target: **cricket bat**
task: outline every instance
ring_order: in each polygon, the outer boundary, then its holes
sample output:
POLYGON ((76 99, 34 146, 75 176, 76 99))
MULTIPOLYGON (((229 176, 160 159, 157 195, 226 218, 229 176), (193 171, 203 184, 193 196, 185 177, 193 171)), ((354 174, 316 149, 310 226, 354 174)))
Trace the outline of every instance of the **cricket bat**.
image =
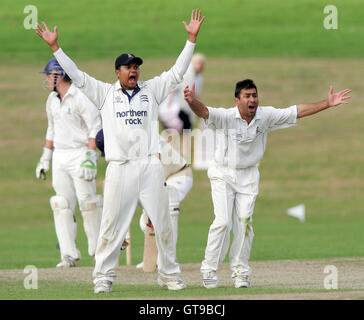
POLYGON ((155 272, 157 268, 157 261, 158 251, 156 245, 154 228, 153 227, 150 220, 148 218, 148 222, 145 231, 144 251, 143 258, 143 271, 146 272, 155 272))

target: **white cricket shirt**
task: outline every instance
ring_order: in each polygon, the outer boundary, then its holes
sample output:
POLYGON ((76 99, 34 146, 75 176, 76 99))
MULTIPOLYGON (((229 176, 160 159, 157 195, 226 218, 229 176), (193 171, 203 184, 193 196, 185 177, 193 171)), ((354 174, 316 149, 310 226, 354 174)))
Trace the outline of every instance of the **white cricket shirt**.
POLYGON ((49 94, 46 104, 46 109, 48 121, 48 126, 45 139, 53 141, 54 147, 57 149, 77 149, 83 147, 88 147, 89 138, 95 138, 96 134, 101 128, 101 120, 99 111, 89 99, 78 89, 72 84, 61 101, 58 97, 58 94, 54 91, 49 94))
POLYGON ((290 107, 281 109, 270 107, 258 107, 255 116, 249 125, 241 116, 237 106, 230 108, 216 108, 208 107, 209 113, 209 118, 203 121, 210 128, 216 130, 216 148, 214 161, 217 166, 235 169, 242 169, 256 166, 263 156, 266 146, 268 131, 290 127, 296 125, 297 119, 297 107, 295 105, 290 107))
POLYGON ((61 49, 57 50, 54 54, 61 66, 73 81, 100 110, 103 124, 104 138, 106 161, 115 161, 124 162, 131 160, 139 159, 158 154, 159 142, 158 106, 167 96, 181 81, 188 67, 192 57, 195 45, 187 40, 185 47, 179 56, 174 66, 168 71, 163 73, 159 76, 144 82, 138 81, 138 85, 131 97, 120 85, 119 80, 112 84, 99 81, 85 73, 80 71, 70 58, 61 49))

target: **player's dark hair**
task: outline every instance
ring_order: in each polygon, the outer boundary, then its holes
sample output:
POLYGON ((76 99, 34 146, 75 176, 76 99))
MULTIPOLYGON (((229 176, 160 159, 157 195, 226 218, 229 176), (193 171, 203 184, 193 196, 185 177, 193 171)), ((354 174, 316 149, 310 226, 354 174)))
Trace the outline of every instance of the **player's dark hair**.
POLYGON ((240 93, 242 89, 256 89, 257 94, 258 92, 257 88, 256 86, 253 81, 254 80, 249 79, 245 79, 245 80, 240 81, 236 83, 235 93, 235 97, 238 98, 240 97, 240 93))

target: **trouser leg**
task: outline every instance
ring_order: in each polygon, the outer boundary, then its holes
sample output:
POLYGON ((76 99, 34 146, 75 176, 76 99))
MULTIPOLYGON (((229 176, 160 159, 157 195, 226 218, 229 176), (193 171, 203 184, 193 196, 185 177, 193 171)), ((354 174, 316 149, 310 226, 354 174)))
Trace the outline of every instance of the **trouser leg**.
POLYGON ((156 245, 158 250, 158 258, 157 263, 159 273, 163 275, 174 275, 180 273, 180 269, 176 259, 176 249, 172 234, 172 227, 168 204, 168 194, 166 186, 164 182, 164 170, 160 161, 158 160, 143 165, 143 173, 141 181, 139 199, 142 207, 144 208, 152 222, 155 232, 156 245))
POLYGON ((205 252, 205 257, 200 268, 202 273, 206 272, 215 271, 219 268, 226 255, 229 246, 232 214, 234 200, 235 194, 231 187, 224 181, 220 179, 210 179, 211 185, 211 191, 214 209, 215 218, 209 230, 206 249, 205 252))
POLYGON ((245 274, 249 276, 251 273, 251 269, 248 264, 250 256, 254 235, 252 223, 252 218, 256 198, 256 194, 237 194, 235 204, 233 222, 233 230, 234 236, 230 251, 229 261, 230 259, 230 265, 233 270, 237 268, 245 274))
POLYGON ((119 258, 121 246, 125 237, 133 217, 137 205, 138 199, 139 169, 138 167, 129 162, 121 165, 116 163, 110 162, 106 171, 104 195, 104 202, 100 228, 95 257, 96 262, 93 274, 95 283, 101 280, 107 280, 113 282, 116 276, 114 269, 119 258))

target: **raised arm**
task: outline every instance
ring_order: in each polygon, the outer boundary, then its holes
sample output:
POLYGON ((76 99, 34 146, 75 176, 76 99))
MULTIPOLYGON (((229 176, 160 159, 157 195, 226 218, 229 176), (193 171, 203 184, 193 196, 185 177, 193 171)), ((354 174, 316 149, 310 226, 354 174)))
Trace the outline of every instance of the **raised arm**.
POLYGON ((178 84, 182 82, 184 76, 190 64, 194 51, 196 40, 201 26, 206 16, 201 17, 201 10, 197 9, 192 11, 191 19, 188 25, 184 20, 183 23, 188 34, 188 38, 184 48, 178 57, 175 63, 171 69, 167 72, 163 72, 160 76, 156 77, 149 81, 149 85, 152 87, 156 97, 157 102, 161 103, 168 95, 171 92, 176 88, 178 84))
POLYGON ((65 72, 71 79, 74 84, 81 89, 86 96, 94 103, 97 108, 101 109, 105 100, 106 95, 111 85, 95 79, 84 72, 78 69, 76 65, 63 51, 58 44, 58 39, 57 26, 55 26, 53 32, 49 30, 45 22, 42 21, 43 27, 37 23, 37 34, 48 44, 52 51, 59 64, 61 65, 65 72))
MULTIPOLYGON (((36 33, 47 43, 54 54, 60 52, 64 53, 60 48, 58 44, 58 28, 59 27, 55 26, 52 33, 45 22, 42 21, 43 27, 39 24, 37 24, 37 29, 36 33)), ((77 67, 75 63, 64 54, 65 57, 59 57, 62 59, 58 59, 57 54, 56 56, 57 60, 60 64, 67 74, 72 80, 75 85, 80 86, 83 80, 83 75, 81 71, 77 67)))
POLYGON ((346 96, 347 94, 351 92, 351 90, 349 89, 342 90, 338 93, 334 93, 333 88, 334 87, 330 86, 329 95, 328 94, 328 99, 318 102, 314 103, 302 104, 297 105, 297 118, 301 118, 312 115, 328 108, 340 105, 341 104, 348 104, 347 99, 351 98, 351 96, 346 96))
POLYGON ((195 93, 195 83, 192 84, 192 88, 193 89, 189 90, 188 84, 184 90, 184 98, 189 105, 192 111, 199 117, 204 119, 208 119, 209 115, 209 111, 205 104, 204 104, 196 98, 195 93))
POLYGON ((205 19, 204 15, 201 19, 201 10, 197 9, 196 10, 192 10, 191 17, 190 21, 188 25, 185 21, 181 22, 183 23, 188 34, 187 44, 182 52, 179 56, 176 62, 174 67, 177 74, 180 79, 182 79, 186 72, 188 68, 191 61, 198 33, 202 24, 205 19))

